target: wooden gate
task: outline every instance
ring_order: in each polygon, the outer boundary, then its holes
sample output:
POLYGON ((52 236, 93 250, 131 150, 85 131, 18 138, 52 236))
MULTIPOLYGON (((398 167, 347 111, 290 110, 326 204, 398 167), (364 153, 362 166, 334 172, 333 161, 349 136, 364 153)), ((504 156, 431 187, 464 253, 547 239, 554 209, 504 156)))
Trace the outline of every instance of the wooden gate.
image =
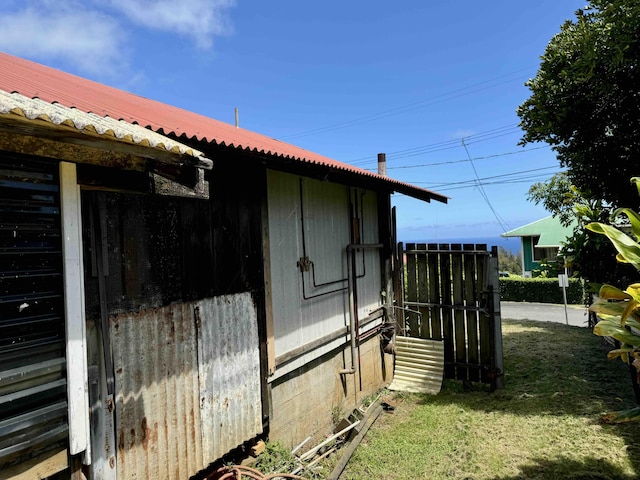
POLYGON ((398 295, 396 302, 399 307, 398 324, 406 336, 444 341, 445 378, 490 384, 492 389, 501 388, 503 379, 502 346, 497 255, 497 247, 492 247, 490 252, 484 244, 432 244, 398 243, 399 264, 396 291, 404 292, 404 296, 398 295))

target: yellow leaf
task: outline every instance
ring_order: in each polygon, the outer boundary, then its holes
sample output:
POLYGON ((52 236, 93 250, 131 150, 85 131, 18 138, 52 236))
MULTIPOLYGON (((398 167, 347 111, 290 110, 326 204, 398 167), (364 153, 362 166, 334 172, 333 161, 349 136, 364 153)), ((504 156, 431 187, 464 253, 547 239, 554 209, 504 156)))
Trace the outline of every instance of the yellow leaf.
POLYGON ((631 314, 637 306, 639 303, 634 299, 632 299, 627 302, 627 305, 623 312, 621 316, 620 322, 623 327, 627 321, 627 319, 631 314))
POLYGON ((618 288, 608 284, 604 284, 600 289, 599 294, 600 299, 612 300, 624 300, 632 298, 632 295, 618 288))

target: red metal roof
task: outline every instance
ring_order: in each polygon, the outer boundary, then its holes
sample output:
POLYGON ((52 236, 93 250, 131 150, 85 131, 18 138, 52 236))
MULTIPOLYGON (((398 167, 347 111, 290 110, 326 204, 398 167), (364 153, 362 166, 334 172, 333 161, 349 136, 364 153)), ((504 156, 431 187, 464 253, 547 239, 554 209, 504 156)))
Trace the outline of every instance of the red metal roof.
POLYGON ((432 199, 446 202, 448 197, 434 192, 370 172, 317 154, 284 142, 188 111, 139 96, 39 64, 0 52, 0 89, 10 93, 16 92, 24 96, 79 109, 86 112, 134 123, 166 135, 171 134, 250 151, 266 155, 319 165, 360 176, 371 177, 387 185, 391 189, 424 200, 432 199))

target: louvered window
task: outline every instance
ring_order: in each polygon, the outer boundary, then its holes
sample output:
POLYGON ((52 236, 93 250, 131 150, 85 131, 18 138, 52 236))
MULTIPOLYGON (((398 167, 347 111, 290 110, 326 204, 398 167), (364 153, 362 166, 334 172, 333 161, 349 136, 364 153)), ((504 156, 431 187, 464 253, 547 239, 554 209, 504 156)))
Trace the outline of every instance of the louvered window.
POLYGON ((68 434, 66 389, 65 338, 60 220, 60 200, 57 162, 9 154, 0 152, 0 469, 47 451, 66 447, 68 434))

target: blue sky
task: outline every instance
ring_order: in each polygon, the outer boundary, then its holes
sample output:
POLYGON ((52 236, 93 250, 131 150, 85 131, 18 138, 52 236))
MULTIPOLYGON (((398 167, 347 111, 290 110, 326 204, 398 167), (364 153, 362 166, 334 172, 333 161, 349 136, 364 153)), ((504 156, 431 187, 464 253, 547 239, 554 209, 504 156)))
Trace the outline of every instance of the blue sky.
POLYGON ((388 175, 451 196, 450 204, 424 203, 396 194, 392 200, 398 208, 399 239, 432 241, 491 237, 548 215, 543 208, 525 200, 530 184, 547 179, 560 169, 552 151, 544 145, 517 146, 521 134, 515 109, 530 95, 523 82, 535 75, 543 49, 565 20, 586 3, 572 0, 427 2, 423 0, 350 2, 327 0, 323 2, 216 0, 66 0, 5 0, 0 15, 0 50, 233 124, 235 107, 239 109, 240 126, 364 168, 376 170, 378 152, 387 153, 388 175))

